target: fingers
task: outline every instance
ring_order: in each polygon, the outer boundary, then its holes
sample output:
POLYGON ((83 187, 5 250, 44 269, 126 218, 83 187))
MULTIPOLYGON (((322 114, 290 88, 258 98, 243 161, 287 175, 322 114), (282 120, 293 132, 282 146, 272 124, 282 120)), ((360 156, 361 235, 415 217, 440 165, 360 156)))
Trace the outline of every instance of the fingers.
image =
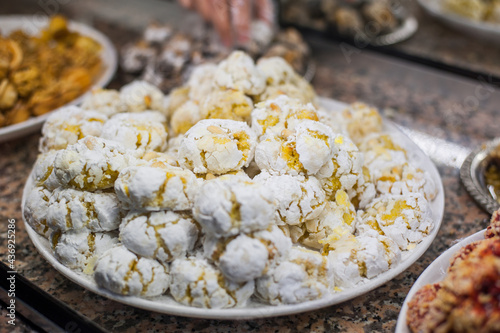
POLYGON ((191 9, 193 8, 193 0, 178 0, 178 1, 181 5, 182 6, 186 8, 191 9))
POLYGON ((210 3, 210 1, 204 0, 194 0, 195 2, 195 7, 205 20, 210 22, 212 18, 212 7, 210 3))
POLYGON ((223 44, 229 47, 232 43, 231 25, 230 16, 230 12, 227 0, 200 0, 203 1, 210 1, 212 8, 211 7, 212 13, 212 21, 216 29, 221 37, 223 44))
POLYGON ((250 39, 250 29, 252 14, 252 1, 242 0, 229 0, 231 16, 232 18, 232 25, 233 25, 236 37, 236 42, 241 45, 246 44, 250 39))
POLYGON ((274 6, 272 2, 272 0, 255 0, 256 17, 259 19, 264 21, 270 25, 268 26, 273 26, 274 22, 275 11, 274 6))

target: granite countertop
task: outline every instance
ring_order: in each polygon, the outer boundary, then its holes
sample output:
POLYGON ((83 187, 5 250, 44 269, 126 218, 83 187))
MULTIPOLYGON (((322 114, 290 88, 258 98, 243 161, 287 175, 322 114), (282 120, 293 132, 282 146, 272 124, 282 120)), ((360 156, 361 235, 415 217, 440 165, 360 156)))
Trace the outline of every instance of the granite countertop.
MULTIPOLYGON (((436 239, 424 255, 407 270, 389 282, 371 292, 344 303, 319 310, 290 316, 240 321, 204 320, 165 315, 138 309, 106 299, 82 288, 58 273, 39 255, 26 234, 20 207, 23 187, 37 155, 38 133, 0 145, 0 258, 6 262, 7 230, 7 219, 16 219, 16 268, 19 273, 45 291, 109 331, 132 332, 137 330, 178 332, 191 331, 209 332, 214 331, 227 332, 244 331, 267 332, 300 332, 305 330, 315 332, 339 331, 360 332, 385 332, 394 330, 398 314, 407 293, 422 271, 439 255, 459 239, 487 227, 489 215, 477 206, 460 182, 458 167, 469 150, 495 137, 498 128, 495 124, 496 111, 500 101, 500 94, 494 89, 488 90, 488 94, 477 94, 482 83, 393 58, 383 56, 361 49, 346 55, 344 46, 312 36, 309 40, 318 69, 313 84, 319 95, 334 98, 345 102, 364 101, 379 107, 385 116, 402 126, 426 137, 425 148, 434 159, 441 175, 445 191, 445 213, 441 228, 436 239), (441 150, 446 142, 446 154, 441 150)), ((128 40, 132 32, 122 25, 105 20, 93 19, 94 25, 107 34, 118 45, 128 40)), ((121 80, 119 73, 110 87, 119 87, 121 80)), ((68 15, 78 15, 70 5, 64 12, 68 15)), ((31 330, 19 318, 20 331, 31 330)), ((10 328, 4 319, 0 323, 0 331, 10 328)), ((14 13, 28 11, 23 7, 14 13)))

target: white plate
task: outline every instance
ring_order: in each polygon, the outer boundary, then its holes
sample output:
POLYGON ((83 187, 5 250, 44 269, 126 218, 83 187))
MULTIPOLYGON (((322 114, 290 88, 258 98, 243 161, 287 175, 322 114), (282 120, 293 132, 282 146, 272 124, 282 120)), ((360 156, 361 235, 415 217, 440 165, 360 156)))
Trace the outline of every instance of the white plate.
MULTIPOLYGON (((69 20, 68 28, 81 34, 90 37, 99 43, 102 47, 101 54, 104 70, 89 90, 84 94, 65 105, 79 104, 92 89, 103 87, 110 82, 117 68, 117 53, 111 41, 103 34, 87 25, 69 20)), ((6 16, 0 16, 0 31, 4 36, 12 31, 20 29, 31 35, 36 35, 48 25, 48 17, 37 15, 8 15, 6 16)), ((40 128, 51 112, 40 116, 31 118, 23 122, 5 127, 0 127, 0 143, 6 141, 23 136, 36 131, 40 128)))
POLYGON ((443 22, 456 29, 466 33, 474 37, 479 37, 493 41, 500 42, 500 24, 496 24, 488 22, 473 20, 448 11, 442 5, 443 0, 418 0, 419 4, 428 12, 433 16, 443 21, 443 22))
MULTIPOLYGON (((429 173, 434 181, 439 191, 437 196, 431 204, 435 226, 431 233, 410 252, 404 253, 400 264, 395 267, 364 284, 335 294, 327 298, 294 305, 288 305, 272 306, 250 301, 247 307, 227 309, 203 309, 185 306, 177 303, 169 296, 162 296, 148 299, 144 298, 119 296, 97 286, 92 277, 72 270, 59 263, 52 253, 49 242, 37 233, 26 223, 25 224, 28 234, 35 246, 45 259, 57 270, 69 279, 85 288, 110 299, 136 307, 157 312, 190 317, 220 319, 243 319, 269 317, 293 314, 317 309, 340 303, 366 293, 386 283, 405 270, 417 260, 428 248, 437 234, 442 220, 444 209, 444 192, 440 176, 436 168, 429 158, 405 135, 391 121, 385 120, 385 129, 395 135, 398 142, 408 150, 411 160, 429 173)), ((322 98, 320 100, 322 106, 331 111, 343 111, 347 105, 330 99, 322 98)), ((25 186, 23 197, 23 208, 25 197, 32 186, 31 176, 25 186)))
POLYGON ((406 323, 406 316, 408 309, 408 303, 419 289, 425 285, 440 282, 445 276, 449 265, 449 261, 458 250, 466 245, 484 238, 485 229, 461 240, 453 246, 444 252, 429 265, 413 285, 406 297, 398 318, 396 329, 395 333, 411 333, 406 323))

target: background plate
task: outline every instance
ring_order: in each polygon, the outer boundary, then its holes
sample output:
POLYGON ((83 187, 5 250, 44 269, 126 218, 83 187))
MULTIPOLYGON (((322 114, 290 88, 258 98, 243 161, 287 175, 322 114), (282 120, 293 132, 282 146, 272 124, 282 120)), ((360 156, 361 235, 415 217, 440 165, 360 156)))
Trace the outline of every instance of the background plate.
MULTIPOLYGON (((268 317, 287 315, 318 309, 346 301, 366 293, 386 283, 404 271, 418 259, 428 248, 438 233, 444 212, 444 192, 440 175, 431 160, 405 135, 390 121, 384 120, 386 130, 396 137, 396 141, 408 150, 410 160, 421 168, 428 172, 434 181, 438 190, 437 196, 431 204, 435 226, 431 233, 411 251, 404 253, 400 264, 359 286, 335 294, 330 297, 308 302, 292 305, 271 306, 256 302, 251 300, 245 307, 226 309, 204 309, 185 306, 176 302, 168 295, 151 298, 144 298, 129 296, 120 296, 98 287, 92 277, 72 270, 59 263, 52 253, 49 242, 37 233, 25 222, 26 228, 29 236, 40 253, 54 268, 69 279, 83 287, 100 295, 119 302, 147 310, 168 314, 199 318, 222 319, 244 319, 268 317)), ((331 99, 320 98, 320 104, 326 109, 333 112, 343 111, 348 105, 331 99)), ((28 178, 23 195, 23 208, 26 196, 32 186, 32 177, 28 178)))
POLYGON ((408 310, 408 303, 419 289, 425 285, 435 283, 441 281, 445 276, 449 266, 449 262, 453 255, 461 248, 466 245, 479 240, 484 239, 484 234, 486 229, 485 229, 461 240, 453 246, 444 252, 429 265, 413 285, 406 297, 402 308, 399 315, 395 332, 398 333, 411 333, 406 323, 406 314, 408 310))
MULTIPOLYGON (((90 37, 98 42, 102 47, 101 54, 104 70, 87 92, 65 105, 79 104, 93 88, 99 88, 103 87, 110 82, 117 68, 117 53, 111 41, 104 35, 100 32, 87 25, 69 20, 69 29, 90 37)), ((0 16, 0 33, 5 36, 12 31, 20 29, 31 35, 35 35, 47 26, 49 20, 47 16, 33 15, 9 15, 5 16, 0 16)), ((52 111, 40 116, 31 118, 21 123, 16 124, 4 127, 0 127, 0 143, 32 133, 39 129, 52 111)))
POLYGON ((478 37, 496 42, 500 42, 500 24, 497 24, 480 21, 476 21, 447 11, 442 5, 443 0, 417 0, 422 7, 433 16, 452 27, 474 37, 478 37))

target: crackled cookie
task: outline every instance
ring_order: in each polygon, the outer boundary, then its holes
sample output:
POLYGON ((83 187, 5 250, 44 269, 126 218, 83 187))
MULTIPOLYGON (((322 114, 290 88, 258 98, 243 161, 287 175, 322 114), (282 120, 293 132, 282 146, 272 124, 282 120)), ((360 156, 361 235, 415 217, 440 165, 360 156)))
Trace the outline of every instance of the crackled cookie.
POLYGON ((356 210, 345 191, 339 190, 336 194, 333 201, 328 201, 321 214, 317 217, 306 221, 301 225, 293 227, 289 226, 289 232, 293 242, 297 242, 309 247, 319 249, 323 248, 323 241, 330 235, 334 233, 339 228, 354 233, 357 219, 356 210))
POLYGON ((344 135, 348 137, 348 134, 343 121, 343 117, 341 112, 333 111, 329 111, 322 107, 318 107, 317 110, 318 121, 329 126, 334 133, 344 135))
POLYGON ((420 193, 424 195, 428 200, 432 200, 437 194, 437 188, 433 180, 427 172, 411 165, 407 157, 407 151, 395 142, 395 140, 390 134, 384 133, 379 133, 367 136, 360 145, 360 149, 365 152, 365 157, 366 165, 370 172, 373 181, 376 186, 377 192, 385 194, 397 194, 420 193))
POLYGON ((328 259, 333 268, 336 286, 343 288, 351 288, 367 279, 370 279, 386 271, 400 262, 401 258, 401 252, 396 243, 390 238, 374 233, 366 233, 355 236, 349 232, 345 230, 336 229, 324 242, 324 254, 328 254, 328 259))
POLYGON ((241 234, 235 237, 225 238, 218 238, 211 236, 205 237, 203 244, 205 258, 206 257, 214 261, 226 278, 232 281, 239 282, 249 281, 259 277, 275 267, 288 253, 292 245, 290 239, 277 226, 273 226, 268 230, 264 230, 246 234, 241 234))
POLYGON ((295 126, 303 120, 311 120, 318 121, 318 116, 316 110, 312 104, 304 104, 297 100, 284 95, 281 95, 276 98, 259 103, 252 112, 252 128, 261 140, 265 133, 281 134, 283 130, 287 129, 291 131, 295 129, 295 126))
POLYGON ((214 84, 215 74, 217 67, 215 64, 207 63, 195 67, 192 72, 186 85, 189 89, 188 95, 190 100, 195 101, 200 101, 211 92, 215 89, 214 84))
POLYGON ((174 137, 170 137, 168 141, 168 145, 167 148, 166 153, 176 158, 176 165, 179 166, 178 152, 181 144, 185 136, 181 134, 174 137))
POLYGON ((320 215, 326 203, 326 196, 318 180, 313 177, 282 175, 270 175, 267 171, 263 171, 253 179, 255 181, 261 183, 263 186, 270 189, 276 204, 277 209, 275 215, 275 220, 278 225, 298 225, 307 220, 316 218, 320 215))
POLYGON ((280 84, 282 85, 272 86, 267 86, 263 92, 259 95, 254 98, 255 104, 275 99, 283 95, 296 100, 303 104, 316 103, 316 95, 307 89, 305 90, 301 87, 291 83, 280 84))
POLYGON ((256 136, 246 123, 232 120, 219 119, 201 120, 187 132, 180 145, 178 154, 180 165, 191 170, 197 174, 204 173, 223 174, 232 171, 238 171, 243 167, 249 165, 253 158, 256 144, 256 136))
POLYGON ((39 234, 47 238, 50 236, 51 231, 47 223, 47 213, 49 208, 49 204, 52 193, 48 190, 42 187, 34 187, 29 193, 26 198, 23 208, 23 215, 26 222, 39 234))
POLYGON ((102 138, 115 141, 121 144, 136 155, 139 156, 148 151, 164 151, 167 145, 166 117, 158 111, 144 111, 140 113, 126 113, 118 114, 109 119, 104 125, 102 129, 102 138))
POLYGON ((342 113, 343 117, 344 125, 350 137, 356 144, 360 144, 367 135, 374 133, 380 133, 383 128, 383 121, 377 109, 369 106, 363 103, 358 102, 352 104, 342 113))
POLYGON ((275 208, 271 193, 268 189, 257 183, 238 176, 229 175, 206 181, 202 185, 195 199, 193 211, 193 215, 203 228, 206 233, 216 237, 223 237, 234 236, 241 232, 246 233, 265 229, 272 223, 275 212, 275 208))
POLYGON ((143 155, 139 161, 137 165, 145 165, 157 168, 167 168, 171 166, 178 167, 178 163, 177 161, 176 154, 167 153, 151 151, 143 155))
POLYGON ((399 246, 401 250, 409 250, 413 248, 426 236, 431 232, 434 226, 432 219, 432 214, 429 202, 425 199, 423 195, 416 193, 405 195, 387 195, 376 199, 366 207, 364 211, 360 211, 359 221, 357 227, 359 234, 373 230, 392 239, 399 246))
POLYGON ((255 152, 255 161, 261 170, 267 170, 270 174, 310 175, 314 175, 323 168, 326 164, 331 163, 334 141, 334 135, 329 127, 318 122, 310 120, 303 120, 298 123, 293 131, 285 129, 278 135, 273 134, 267 135, 258 143, 255 152))
POLYGON ((288 259, 283 261, 274 269, 269 272, 264 276, 256 280, 256 289, 257 295, 265 301, 273 305, 286 304, 294 304, 307 301, 320 299, 332 294, 334 290, 334 284, 333 271, 331 265, 326 257, 317 252, 294 246, 290 251, 288 259))
POLYGON ((59 109, 48 117, 42 129, 42 137, 39 144, 39 150, 43 153, 52 150, 56 150, 63 149, 70 145, 87 136, 100 136, 103 125, 108 119, 106 116, 96 111, 88 110, 84 110, 75 106, 67 106, 59 109))
POLYGON ((216 90, 205 96, 200 102, 200 111, 201 119, 230 119, 240 121, 249 121, 251 113, 253 109, 253 104, 252 100, 240 91, 232 89, 228 89, 226 90, 216 90))
POLYGON ((76 143, 58 152, 54 160, 52 173, 48 177, 43 183, 47 188, 52 189, 59 187, 70 187, 82 190, 91 191, 112 188, 117 177, 120 171, 126 167, 136 163, 136 159, 129 155, 127 151, 123 146, 116 142, 91 136, 87 136, 76 143))
POLYGON ((258 70, 261 72, 265 79, 267 85, 272 85, 276 86, 292 82, 295 78, 295 72, 291 66, 284 59, 280 57, 268 57, 264 58, 261 58, 258 60, 256 65, 258 70))
POLYGON ((50 176, 53 171, 53 169, 55 158, 59 150, 51 150, 46 153, 39 154, 35 163, 33 167, 33 171, 32 175, 34 182, 36 186, 42 186, 45 182, 50 176))
POLYGON ((166 113, 168 116, 172 116, 175 111, 182 105, 188 101, 190 100, 189 93, 190 89, 186 86, 182 86, 177 88, 172 89, 166 100, 166 113))
POLYGON ((119 175, 114 185, 115 190, 121 203, 128 209, 139 209, 152 211, 165 209, 176 210, 184 210, 191 209, 195 195, 199 187, 199 182, 196 177, 191 171, 168 165, 159 168, 151 166, 133 166, 122 170, 119 175))
POLYGON ((270 57, 268 58, 262 58, 258 60, 257 67, 266 79, 266 88, 257 98, 258 101, 264 101, 278 96, 281 94, 297 99, 304 103, 315 103, 316 99, 316 94, 311 86, 302 76, 298 75, 288 63, 282 57, 270 57))
POLYGON ((153 110, 163 112, 165 112, 165 97, 161 91, 153 85, 145 81, 134 81, 120 88, 120 101, 125 104, 129 112, 139 112, 147 110, 153 110))
POLYGON ((201 116, 200 106, 198 102, 191 101, 187 101, 179 106, 172 114, 170 122, 170 126, 175 134, 184 134, 199 121, 203 119, 202 114, 201 116))
POLYGON ((333 200, 337 191, 340 190, 346 191, 351 199, 357 197, 356 203, 362 208, 372 200, 376 194, 374 185, 370 181, 371 179, 368 170, 364 168, 364 156, 350 139, 344 135, 340 134, 336 134, 334 138, 332 147, 333 157, 317 174, 326 193, 329 198, 333 200))
POLYGON ((222 275, 217 269, 202 258, 191 257, 186 259, 177 259, 172 263, 170 274, 172 279, 170 287, 170 292, 176 301, 186 305, 202 308, 229 308, 237 306, 244 306, 247 301, 254 292, 254 280, 243 283, 238 283, 227 280, 222 275))
POLYGON ((257 68, 254 63, 251 57, 241 51, 235 51, 230 54, 230 56, 221 62, 219 64, 214 74, 214 85, 222 89, 232 89, 239 90, 248 95, 257 95, 263 92, 266 85, 265 78, 257 68))
POLYGON ((121 101, 119 92, 115 90, 107 89, 94 89, 91 94, 83 100, 81 107, 86 110, 94 110, 109 117, 117 113, 126 112, 128 107, 121 101))
POLYGON ((80 270, 89 275, 93 273, 95 263, 99 257, 106 251, 119 243, 117 235, 113 233, 93 232, 86 230, 82 230, 78 232, 70 232, 62 233, 59 231, 53 233, 51 237, 51 242, 56 259, 64 265, 70 268, 80 270))
POLYGON ((191 217, 170 211, 150 212, 143 212, 132 211, 124 218, 120 227, 120 239, 124 246, 131 251, 143 257, 156 259, 164 263, 173 261, 175 259, 185 257, 187 253, 193 249, 199 233, 198 228, 191 217))
POLYGON ((95 266, 94 278, 98 286, 117 294, 135 296, 144 296, 149 297, 161 295, 167 291, 170 283, 170 277, 167 266, 160 264, 157 260, 139 257, 121 245, 111 248, 99 257, 95 266))
POLYGON ((123 212, 115 193, 102 193, 81 191, 68 188, 66 189, 57 189, 53 191, 49 199, 48 208, 45 216, 47 225, 54 230, 59 230, 63 231, 87 229, 95 232, 116 230, 121 222, 123 212))

